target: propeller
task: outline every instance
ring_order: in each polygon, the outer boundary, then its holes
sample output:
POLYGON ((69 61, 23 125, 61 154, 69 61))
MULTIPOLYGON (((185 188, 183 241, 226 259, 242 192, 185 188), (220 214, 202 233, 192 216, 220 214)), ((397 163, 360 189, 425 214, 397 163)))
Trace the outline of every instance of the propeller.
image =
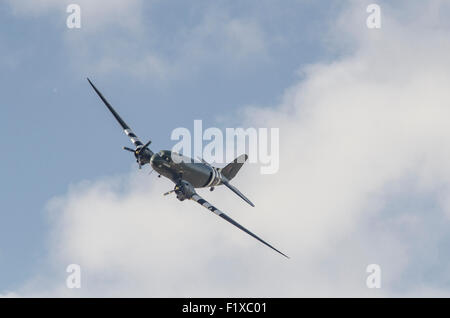
POLYGON ((166 196, 179 190, 180 190, 180 186, 176 185, 173 190, 168 191, 163 194, 165 196, 166 196))
MULTIPOLYGON (((148 141, 145 145, 141 146, 139 146, 135 149, 134 150, 128 147, 123 147, 124 150, 131 152, 133 152, 137 160, 137 162, 140 170, 142 167, 142 163, 144 162, 142 159, 143 155, 145 154, 144 150, 147 149, 149 150, 148 146, 151 144, 151 141, 148 141)), ((150 158, 146 159, 149 161, 150 158)), ((151 154, 151 151, 150 152, 151 154)))
POLYGON ((140 152, 144 149, 148 149, 148 147, 151 143, 151 141, 148 141, 145 145, 141 147, 136 149, 138 155, 139 153, 140 155, 140 152))

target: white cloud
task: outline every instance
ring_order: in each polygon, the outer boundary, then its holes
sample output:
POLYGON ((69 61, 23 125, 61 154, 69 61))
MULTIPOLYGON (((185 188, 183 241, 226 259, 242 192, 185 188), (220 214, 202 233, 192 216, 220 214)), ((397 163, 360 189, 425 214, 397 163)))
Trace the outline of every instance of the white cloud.
POLYGON ((439 246, 448 241, 447 233, 450 168, 448 161, 450 154, 450 76, 448 30, 437 31, 423 22, 398 22, 383 10, 383 29, 374 31, 366 29, 360 11, 349 10, 341 20, 350 24, 335 29, 336 37, 355 44, 352 52, 331 63, 313 65, 304 71, 304 80, 287 90, 283 102, 275 109, 251 108, 242 122, 261 127, 280 127, 280 171, 274 175, 258 175, 259 167, 247 166, 233 182, 257 204, 255 209, 250 208, 226 189, 201 192, 209 201, 293 258, 286 260, 193 202, 179 202, 173 198, 164 198, 161 194, 172 187, 168 181, 148 177, 142 173, 79 184, 49 204, 53 232, 50 261, 54 269, 64 269, 70 262, 82 265, 84 281, 80 291, 61 290, 61 275, 56 279, 49 275, 45 289, 36 284, 19 292, 36 295, 165 296, 365 296, 398 295, 413 296, 448 295, 449 258, 440 255, 439 246), (382 269, 382 290, 366 289, 366 266, 372 263, 380 264, 382 269), (419 201, 431 202, 433 206, 419 205, 419 201), (432 268, 434 277, 425 275, 432 268))

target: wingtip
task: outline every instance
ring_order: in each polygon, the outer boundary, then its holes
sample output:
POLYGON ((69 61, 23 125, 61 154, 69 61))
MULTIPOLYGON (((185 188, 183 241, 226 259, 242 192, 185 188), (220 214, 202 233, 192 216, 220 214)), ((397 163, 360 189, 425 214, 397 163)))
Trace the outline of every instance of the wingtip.
MULTIPOLYGON (((287 255, 283 253, 269 244, 266 245, 268 246, 281 255, 288 259, 289 259, 291 258, 287 255)), ((264 244, 266 244, 265 242, 264 244)))
POLYGON ((250 200, 246 199, 243 200, 251 206, 251 207, 255 207, 255 206, 250 200))
POLYGON ((283 256, 288 259, 289 259, 291 258, 287 255, 276 249, 272 247, 274 250, 283 256))

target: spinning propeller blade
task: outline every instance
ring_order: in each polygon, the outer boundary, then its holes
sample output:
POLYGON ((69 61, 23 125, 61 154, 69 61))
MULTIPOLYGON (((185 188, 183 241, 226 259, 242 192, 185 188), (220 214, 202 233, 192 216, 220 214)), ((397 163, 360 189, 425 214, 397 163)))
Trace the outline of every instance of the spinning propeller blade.
POLYGON ((148 147, 151 143, 151 141, 148 141, 145 145, 141 147, 136 150, 137 154, 140 154, 141 151, 145 149, 148 149, 148 147))
POLYGON ((136 151, 128 147, 123 147, 123 149, 134 153, 136 151))

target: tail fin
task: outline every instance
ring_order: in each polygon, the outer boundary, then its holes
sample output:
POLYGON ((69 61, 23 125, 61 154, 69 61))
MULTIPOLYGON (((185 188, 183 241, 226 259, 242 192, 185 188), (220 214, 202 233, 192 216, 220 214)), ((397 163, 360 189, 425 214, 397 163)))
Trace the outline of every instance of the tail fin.
POLYGON ((232 180, 248 158, 249 157, 245 154, 242 155, 238 157, 226 166, 225 167, 221 169, 221 174, 227 178, 228 180, 232 180))

